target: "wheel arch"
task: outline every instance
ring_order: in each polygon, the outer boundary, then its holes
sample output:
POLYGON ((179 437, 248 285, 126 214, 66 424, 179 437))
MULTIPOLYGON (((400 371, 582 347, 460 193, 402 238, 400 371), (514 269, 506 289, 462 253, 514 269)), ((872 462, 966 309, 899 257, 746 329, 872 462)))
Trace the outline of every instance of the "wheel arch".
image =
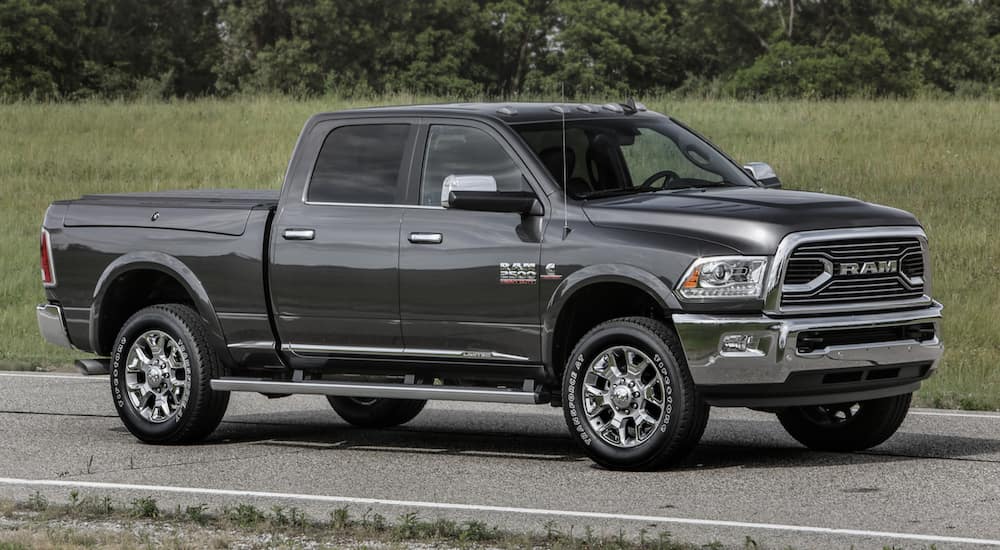
POLYGON ((178 258, 161 252, 151 251, 130 252, 112 261, 101 274, 95 287, 92 299, 90 326, 91 346, 98 355, 107 355, 110 351, 115 337, 123 324, 135 311, 151 305, 166 303, 183 303, 193 308, 207 325, 210 343, 227 366, 231 363, 219 320, 207 292, 194 272, 178 258))
POLYGON ((552 295, 546 306, 542 316, 542 352, 543 362, 555 382, 561 380, 560 375, 573 344, 574 336, 578 337, 597 324, 617 317, 637 315, 653 317, 671 325, 671 312, 680 311, 680 305, 670 289, 660 278, 645 270, 634 266, 613 264, 599 264, 585 267, 566 277, 552 295), (582 305, 595 296, 608 298, 596 308, 582 309, 582 305))

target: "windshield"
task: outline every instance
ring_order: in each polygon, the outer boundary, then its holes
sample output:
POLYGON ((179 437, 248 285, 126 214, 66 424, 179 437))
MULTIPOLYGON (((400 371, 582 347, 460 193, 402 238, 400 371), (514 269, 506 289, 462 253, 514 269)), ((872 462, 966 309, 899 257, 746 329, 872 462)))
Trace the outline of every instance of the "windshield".
POLYGON ((602 119, 566 121, 565 152, 560 122, 530 123, 515 125, 515 129, 528 144, 558 183, 566 185, 568 193, 576 198, 592 198, 642 192, 718 186, 753 186, 753 182, 741 169, 710 145, 691 132, 667 119, 602 119))

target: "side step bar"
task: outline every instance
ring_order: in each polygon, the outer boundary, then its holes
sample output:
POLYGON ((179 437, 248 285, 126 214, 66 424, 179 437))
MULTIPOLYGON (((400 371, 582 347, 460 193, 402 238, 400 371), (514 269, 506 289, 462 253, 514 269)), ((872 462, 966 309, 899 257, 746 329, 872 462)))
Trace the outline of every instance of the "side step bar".
POLYGON ((75 367, 84 375, 105 375, 110 373, 110 359, 105 358, 103 359, 77 359, 74 363, 75 367))
POLYGON ((312 394, 351 397, 369 397, 403 399, 465 401, 525 404, 541 404, 549 400, 531 380, 526 380, 523 389, 511 389, 457 386, 378 383, 341 381, 278 381, 262 379, 225 377, 211 381, 212 389, 222 391, 233 391, 254 392, 266 394, 312 394))

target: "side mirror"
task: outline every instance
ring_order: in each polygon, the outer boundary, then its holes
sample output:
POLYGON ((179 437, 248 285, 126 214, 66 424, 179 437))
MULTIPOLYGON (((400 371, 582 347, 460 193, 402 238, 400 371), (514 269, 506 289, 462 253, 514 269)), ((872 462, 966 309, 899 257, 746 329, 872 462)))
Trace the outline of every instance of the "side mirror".
POLYGON ((529 192, 451 191, 448 202, 449 208, 474 211, 514 213, 519 213, 525 215, 543 215, 543 209, 541 204, 533 193, 529 192))
POLYGON ((530 215, 541 215, 543 211, 542 206, 533 193, 529 192, 498 192, 495 177, 485 175, 449 175, 442 183, 441 205, 445 208, 475 211, 515 213, 530 215))
POLYGON ((441 192, 441 205, 445 208, 451 207, 450 200, 450 194, 455 191, 460 192, 497 192, 497 185, 494 177, 487 175, 449 175, 443 181, 441 192))
POLYGON ((781 182, 772 168, 769 164, 762 162, 750 162, 743 166, 744 170, 756 181, 763 187, 768 188, 781 188, 781 182))

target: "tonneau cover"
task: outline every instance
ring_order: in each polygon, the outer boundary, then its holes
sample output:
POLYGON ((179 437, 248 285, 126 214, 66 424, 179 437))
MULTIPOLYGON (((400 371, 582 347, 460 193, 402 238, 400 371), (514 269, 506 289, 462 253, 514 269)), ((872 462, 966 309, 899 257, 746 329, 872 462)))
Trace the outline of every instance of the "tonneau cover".
POLYGON ((252 210, 273 208, 277 205, 279 192, 275 190, 180 190, 159 192, 86 195, 70 203, 62 224, 67 227, 134 227, 182 230, 233 235, 241 235, 245 232, 247 221, 252 210))

